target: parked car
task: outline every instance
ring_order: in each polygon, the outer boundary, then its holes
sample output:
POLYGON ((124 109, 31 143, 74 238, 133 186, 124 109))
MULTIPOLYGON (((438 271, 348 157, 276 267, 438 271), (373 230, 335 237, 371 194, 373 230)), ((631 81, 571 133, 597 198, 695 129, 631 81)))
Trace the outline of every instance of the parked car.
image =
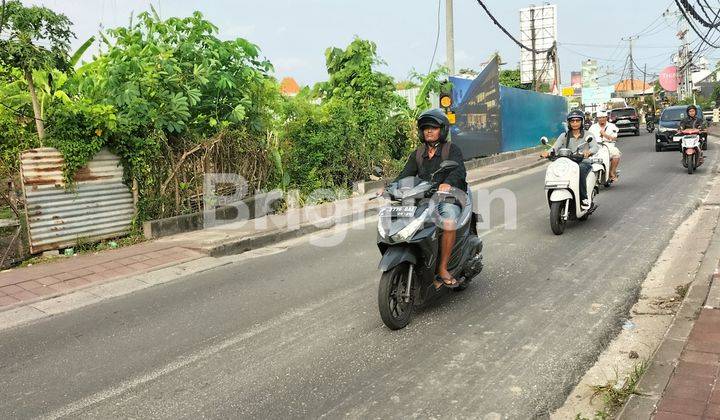
MULTIPOLYGON (((655 148, 656 152, 659 152, 666 148, 681 148, 679 142, 675 142, 673 138, 677 132, 680 121, 685 118, 687 106, 684 105, 666 107, 662 112, 657 126, 655 148)), ((701 145, 703 150, 707 150, 707 133, 701 134, 701 145)), ((702 115, 702 109, 698 107, 698 115, 702 115)))
POLYGON ((619 130, 619 134, 627 133, 631 133, 637 137, 640 133, 640 124, 638 114, 635 108, 631 107, 627 107, 623 108, 620 108, 609 110, 609 121, 616 125, 619 130))

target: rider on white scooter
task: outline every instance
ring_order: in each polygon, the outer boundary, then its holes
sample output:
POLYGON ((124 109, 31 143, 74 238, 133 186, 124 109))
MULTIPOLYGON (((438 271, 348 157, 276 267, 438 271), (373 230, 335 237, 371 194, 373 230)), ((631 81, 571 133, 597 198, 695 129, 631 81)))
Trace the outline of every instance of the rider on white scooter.
MULTIPOLYGON (((568 148, 583 154, 585 160, 580 163, 580 178, 579 186, 581 202, 581 208, 585 209, 589 208, 591 204, 587 194, 587 176, 592 170, 592 164, 586 161, 591 156, 599 151, 598 143, 594 139, 590 142, 586 142, 584 130, 584 114, 579 110, 573 110, 568 114, 567 118, 569 130, 559 136, 552 149, 554 154, 562 147, 568 148)), ((546 158, 550 155, 550 151, 541 152, 541 157, 546 158)))
POLYGON ((603 142, 609 150, 610 158, 609 181, 613 182, 617 180, 617 169, 619 165, 621 154, 620 150, 617 148, 616 143, 619 131, 618 127, 608 121, 608 115, 606 111, 599 111, 597 114, 598 121, 590 127, 589 132, 597 142, 603 142))

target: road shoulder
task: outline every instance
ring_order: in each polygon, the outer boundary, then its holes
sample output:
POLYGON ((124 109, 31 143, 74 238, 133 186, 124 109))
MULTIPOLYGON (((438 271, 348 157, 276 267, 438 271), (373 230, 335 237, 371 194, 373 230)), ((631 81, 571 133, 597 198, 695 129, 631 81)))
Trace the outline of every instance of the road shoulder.
POLYGON ((649 418, 671 375, 709 287, 710 279, 715 272, 720 255, 720 231, 717 227, 720 216, 720 177, 716 174, 707 195, 679 227, 643 283, 637 303, 633 306, 618 335, 607 347, 569 395, 563 406, 552 414, 551 418, 602 418, 619 410, 619 418, 649 418))

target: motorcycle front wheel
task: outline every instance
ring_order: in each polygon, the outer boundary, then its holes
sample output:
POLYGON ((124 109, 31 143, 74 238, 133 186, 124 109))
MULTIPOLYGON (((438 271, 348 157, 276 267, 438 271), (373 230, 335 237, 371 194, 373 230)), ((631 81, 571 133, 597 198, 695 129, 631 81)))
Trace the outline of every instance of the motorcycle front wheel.
POLYGON ((562 212, 565 206, 565 202, 551 202, 550 220, 551 228, 555 235, 559 235, 563 234, 565 228, 566 222, 563 218, 562 212))
POLYGON ((688 156, 687 158, 686 156, 687 162, 687 173, 689 174, 693 174, 695 167, 695 160, 694 156, 688 156))
POLYGON ((403 295, 408 285, 409 266, 408 262, 397 266, 383 273, 381 277, 378 292, 378 303, 380 315, 383 322, 386 326, 392 330, 396 330, 401 329, 408 325, 411 318, 413 309, 412 297, 409 302, 404 302, 403 295))

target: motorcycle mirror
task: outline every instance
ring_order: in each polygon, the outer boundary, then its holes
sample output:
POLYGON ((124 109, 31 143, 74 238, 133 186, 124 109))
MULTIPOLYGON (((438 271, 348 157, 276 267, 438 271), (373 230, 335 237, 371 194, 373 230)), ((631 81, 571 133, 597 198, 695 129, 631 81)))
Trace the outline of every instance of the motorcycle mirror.
POLYGON ((594 139, 594 137, 593 136, 589 136, 586 139, 586 141, 587 143, 591 143, 594 139))
POLYGON ((383 168, 379 166, 374 166, 372 170, 373 174, 378 177, 382 177, 382 176, 384 173, 383 168))
POLYGON ((544 136, 542 137, 541 137, 540 141, 543 145, 547 145, 549 142, 548 138, 544 136))

